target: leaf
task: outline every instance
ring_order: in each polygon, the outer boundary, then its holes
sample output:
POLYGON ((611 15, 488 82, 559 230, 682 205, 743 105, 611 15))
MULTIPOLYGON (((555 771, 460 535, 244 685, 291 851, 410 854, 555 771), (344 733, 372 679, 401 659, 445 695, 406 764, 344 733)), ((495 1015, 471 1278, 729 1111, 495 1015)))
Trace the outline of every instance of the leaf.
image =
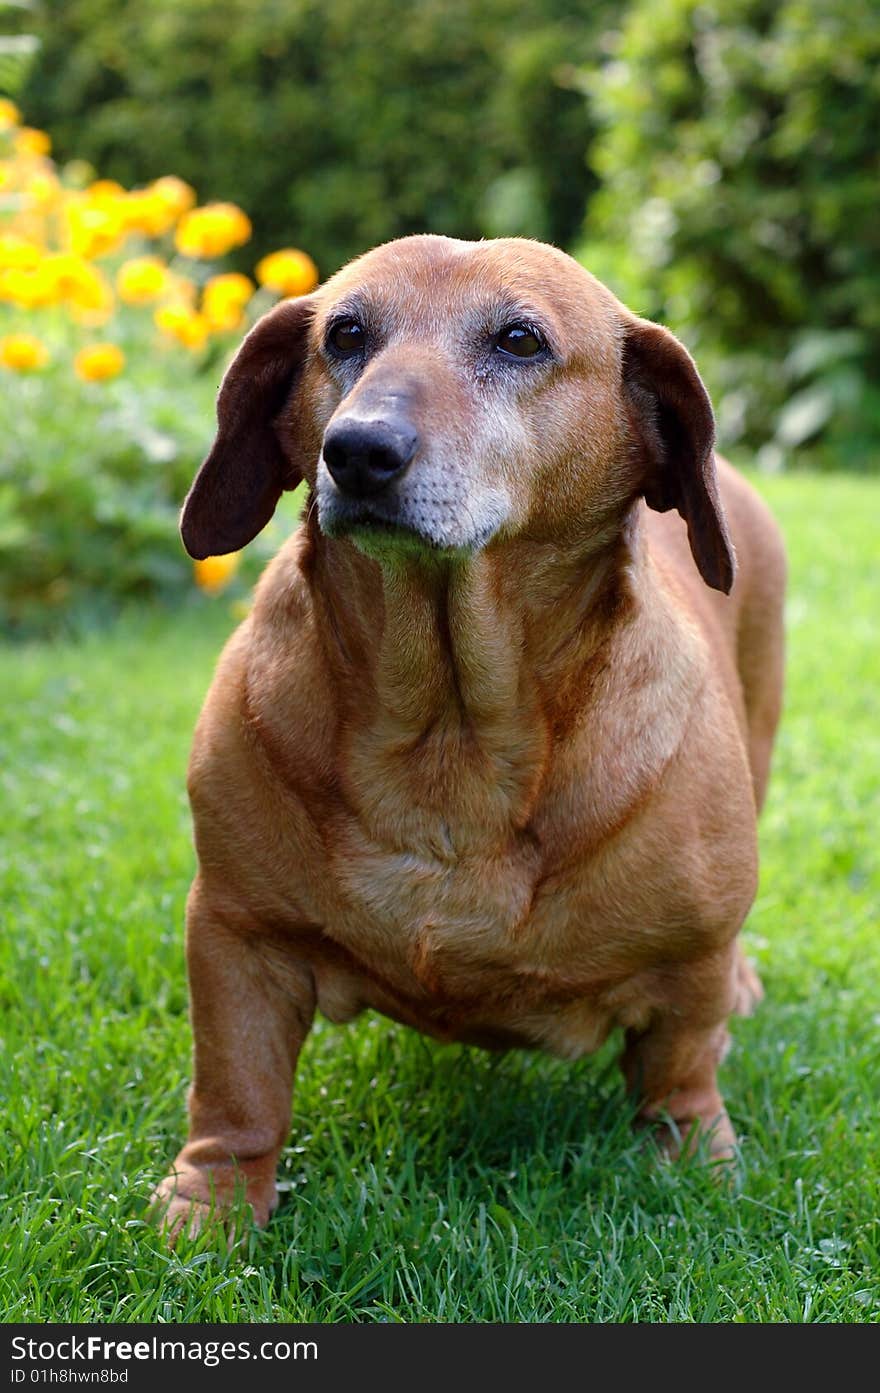
POLYGON ((777 417, 776 437, 782 444, 790 448, 801 444, 819 433, 833 415, 834 401, 831 392, 824 387, 816 385, 797 393, 788 400, 777 417))
POLYGON ((829 366, 864 353, 866 347, 864 335, 855 330, 836 330, 824 332, 814 331, 801 336, 784 362, 785 369, 793 378, 802 379, 816 373, 829 366))

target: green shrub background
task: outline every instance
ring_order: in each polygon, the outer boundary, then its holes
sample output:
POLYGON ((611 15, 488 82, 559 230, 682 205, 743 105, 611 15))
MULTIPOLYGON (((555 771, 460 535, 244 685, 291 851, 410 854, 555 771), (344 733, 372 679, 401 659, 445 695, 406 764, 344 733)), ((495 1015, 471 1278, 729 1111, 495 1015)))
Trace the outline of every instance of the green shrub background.
POLYGON ((601 133, 591 156, 601 186, 592 202, 581 254, 622 296, 683 334, 710 382, 725 443, 761 447, 771 468, 792 462, 809 449, 811 464, 875 471, 880 467, 880 212, 880 12, 874 0, 729 0, 709 5, 696 0, 634 0, 613 46, 613 60, 594 72, 586 84, 601 133))
MULTIPOLYGON (((0 9, 0 22, 34 31, 38 48, 25 76, 0 65, 0 85, 17 98, 29 122, 50 131, 58 161, 87 159, 98 175, 132 185, 172 172, 195 184, 201 200, 234 200, 252 216, 255 238, 238 256, 245 270, 267 249, 292 244, 309 251, 325 277, 355 253, 394 236, 426 230, 473 238, 512 233, 550 239, 575 254, 637 311, 669 324, 694 353, 715 402, 721 448, 770 471, 803 466, 875 472, 880 468, 880 250, 880 14, 873 0, 635 0, 618 5, 542 0, 283 0, 152 0, 48 0, 41 8, 0 9)), ((75 603, 179 588, 186 566, 176 535, 176 510, 213 433, 212 400, 223 364, 208 362, 184 381, 134 354, 129 378, 92 393, 45 374, 39 383, 13 381, 0 406, 0 614, 19 628, 64 614, 75 603)))
POLYGON ((771 468, 794 462, 808 449, 812 464, 877 469, 880 395, 873 366, 880 358, 880 145, 880 13, 872 0, 637 0, 620 6, 548 0, 303 0, 254 6, 247 0, 56 0, 42 10, 41 49, 22 97, 31 120, 50 130, 62 155, 87 157, 103 175, 131 184, 172 170, 196 185, 202 197, 234 198, 255 220, 254 253, 294 239, 317 258, 324 274, 379 240, 427 229, 467 237, 513 233, 548 238, 576 252, 641 312, 670 322, 699 356, 718 407, 724 444, 761 448, 771 468))
POLYGON ((22 97, 29 119, 51 131, 61 154, 88 158, 102 174, 127 184, 172 171, 198 187, 201 197, 232 198, 247 210, 256 228, 249 255, 295 240, 317 257, 325 275, 376 242, 427 229, 470 238, 500 223, 567 243, 578 234, 591 184, 586 150, 594 130, 591 109, 579 89, 579 65, 591 61, 599 27, 611 4, 573 6, 563 0, 347 0, 150 0, 57 0, 44 11, 41 54, 22 97))

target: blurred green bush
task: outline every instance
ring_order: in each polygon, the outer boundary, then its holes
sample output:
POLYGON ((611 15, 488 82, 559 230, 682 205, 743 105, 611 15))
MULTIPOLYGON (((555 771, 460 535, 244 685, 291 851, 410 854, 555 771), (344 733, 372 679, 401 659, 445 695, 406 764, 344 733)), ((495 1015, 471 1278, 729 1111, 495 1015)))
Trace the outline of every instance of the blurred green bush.
MULTIPOLYGON (((217 378, 223 365, 209 358, 199 372, 137 348, 144 327, 132 325, 131 335, 120 337, 132 365, 131 371, 110 382, 83 384, 60 357, 38 374, 17 377, 0 395, 0 436, 4 440, 0 486, 0 631, 9 636, 52 630, 111 616, 122 602, 150 597, 181 605, 197 599, 192 566, 180 543, 177 524, 181 502, 212 439, 217 378)), ((243 599, 261 568, 293 526, 303 499, 286 494, 274 520, 247 552, 243 569, 228 593, 231 600, 243 599)))
POLYGON ((880 464, 880 212, 880 19, 875 0, 645 0, 634 0, 627 10, 609 62, 585 75, 585 87, 604 128, 590 157, 602 184, 590 207, 587 234, 578 253, 621 297, 648 317, 664 319, 687 340, 712 388, 723 444, 759 446, 761 461, 770 469, 807 456, 813 464, 876 470, 880 464))
POLYGON ((145 355, 133 376, 87 388, 59 360, 37 376, 19 377, 0 394, 0 429, 4 442, 0 495, 0 627, 11 633, 45 628, 73 611, 110 609, 122 599, 168 594, 183 597, 191 590, 190 568, 176 535, 178 509, 211 434, 216 375, 168 374, 168 363, 145 355))
MULTIPOLYGON (((668 323, 690 346, 713 394, 722 447, 774 470, 798 463, 876 471, 880 463, 880 216, 880 27, 875 0, 605 0, 376 0, 366 7, 353 0, 152 0, 47 0, 41 10, 25 5, 19 23, 40 33, 19 99, 27 120, 50 131, 59 159, 131 186, 170 172, 194 183, 202 200, 235 200, 251 215, 255 234, 238 264, 249 269, 262 251, 292 243, 309 248, 324 276, 365 247, 411 231, 434 230, 464 237, 523 233, 567 247, 637 311, 668 323)), ((0 619, 21 631, 77 606, 180 588, 189 571, 175 534, 178 504, 211 434, 218 359, 178 375, 145 334, 122 342, 130 366, 124 377, 93 390, 64 375, 62 330, 47 367, 0 396, 0 619)), ((250 572, 278 539, 272 530, 254 546, 250 572)), ((13 75, 0 82, 20 84, 24 70, 13 34, 13 75)), ((2 186, 0 211, 16 213, 2 186)))
POLYGON ((713 391, 724 446, 761 448, 768 468, 807 458, 813 463, 874 469, 880 440, 880 392, 871 369, 880 348, 880 219, 877 215, 880 29, 875 0, 632 0, 620 6, 576 0, 313 0, 151 0, 50 0, 43 9, 42 45, 21 100, 29 119, 50 130, 60 156, 86 157, 104 175, 132 184, 172 170, 196 185, 202 198, 234 198, 250 212, 256 233, 248 256, 291 240, 312 250, 325 276, 353 254, 388 238, 427 229, 468 237, 511 233, 543 237, 573 250, 631 305, 670 324, 692 347, 713 391))
POLYGON ((49 0, 45 7, 41 50, 20 99, 30 121, 49 130, 60 158, 81 157, 127 186, 172 171, 197 186, 202 199, 231 198, 246 208, 254 222, 253 254, 290 241, 311 248, 326 276, 347 259, 380 241, 415 231, 430 230, 469 237, 500 232, 536 232, 564 244, 578 233, 592 183, 585 164, 593 118, 576 85, 578 64, 588 60, 610 1, 588 5, 552 0, 277 0, 258 5, 245 0, 49 0))

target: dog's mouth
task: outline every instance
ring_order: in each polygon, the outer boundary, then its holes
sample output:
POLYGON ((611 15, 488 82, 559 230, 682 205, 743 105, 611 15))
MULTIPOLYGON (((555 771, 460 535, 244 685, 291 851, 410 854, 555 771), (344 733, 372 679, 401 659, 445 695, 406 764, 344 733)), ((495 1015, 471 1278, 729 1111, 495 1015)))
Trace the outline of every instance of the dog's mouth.
POLYGON ((454 468, 447 459, 441 469, 434 460, 424 460, 421 467, 389 480, 385 486, 358 495, 340 488, 321 458, 316 483, 318 525, 327 538, 348 538, 363 552, 381 561, 399 556, 413 560, 443 557, 467 557, 482 549, 510 520, 509 499, 498 489, 471 489, 463 470, 454 468))
POLYGON ((497 529, 497 519, 484 520, 480 526, 469 511, 415 491, 414 496, 394 490, 380 496, 367 499, 350 499, 335 488, 323 486, 319 478, 317 515, 320 529, 328 538, 347 538, 365 553, 380 559, 398 554, 430 556, 471 554, 485 545, 497 529))
POLYGON ((396 555, 414 558, 428 554, 434 556, 462 550, 457 546, 451 546, 427 530, 406 520, 384 516, 370 508, 360 507, 356 509, 334 511, 322 518, 319 504, 319 524, 326 536, 333 538, 346 538, 365 554, 379 560, 392 558, 396 555))

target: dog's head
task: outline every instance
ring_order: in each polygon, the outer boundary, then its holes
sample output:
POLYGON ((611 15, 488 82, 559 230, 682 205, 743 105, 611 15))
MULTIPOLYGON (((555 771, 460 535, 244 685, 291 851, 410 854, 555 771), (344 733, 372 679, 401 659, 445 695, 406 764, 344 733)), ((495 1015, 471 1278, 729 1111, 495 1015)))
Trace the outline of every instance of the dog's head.
POLYGON ((218 399, 218 435, 184 505, 181 528, 187 551, 198 557, 239 549, 256 535, 271 517, 281 492, 306 479, 316 498, 319 524, 325 535, 349 538, 369 554, 391 557, 399 550, 470 552, 513 535, 585 547, 612 534, 640 494, 658 510, 677 509, 685 517, 695 562, 708 585, 729 592, 735 564, 715 481, 713 417, 709 400, 690 355, 666 329, 635 317, 577 263, 556 248, 518 238, 474 243, 427 235, 408 237, 377 248, 347 266, 311 296, 283 302, 254 326, 226 374, 218 399))

